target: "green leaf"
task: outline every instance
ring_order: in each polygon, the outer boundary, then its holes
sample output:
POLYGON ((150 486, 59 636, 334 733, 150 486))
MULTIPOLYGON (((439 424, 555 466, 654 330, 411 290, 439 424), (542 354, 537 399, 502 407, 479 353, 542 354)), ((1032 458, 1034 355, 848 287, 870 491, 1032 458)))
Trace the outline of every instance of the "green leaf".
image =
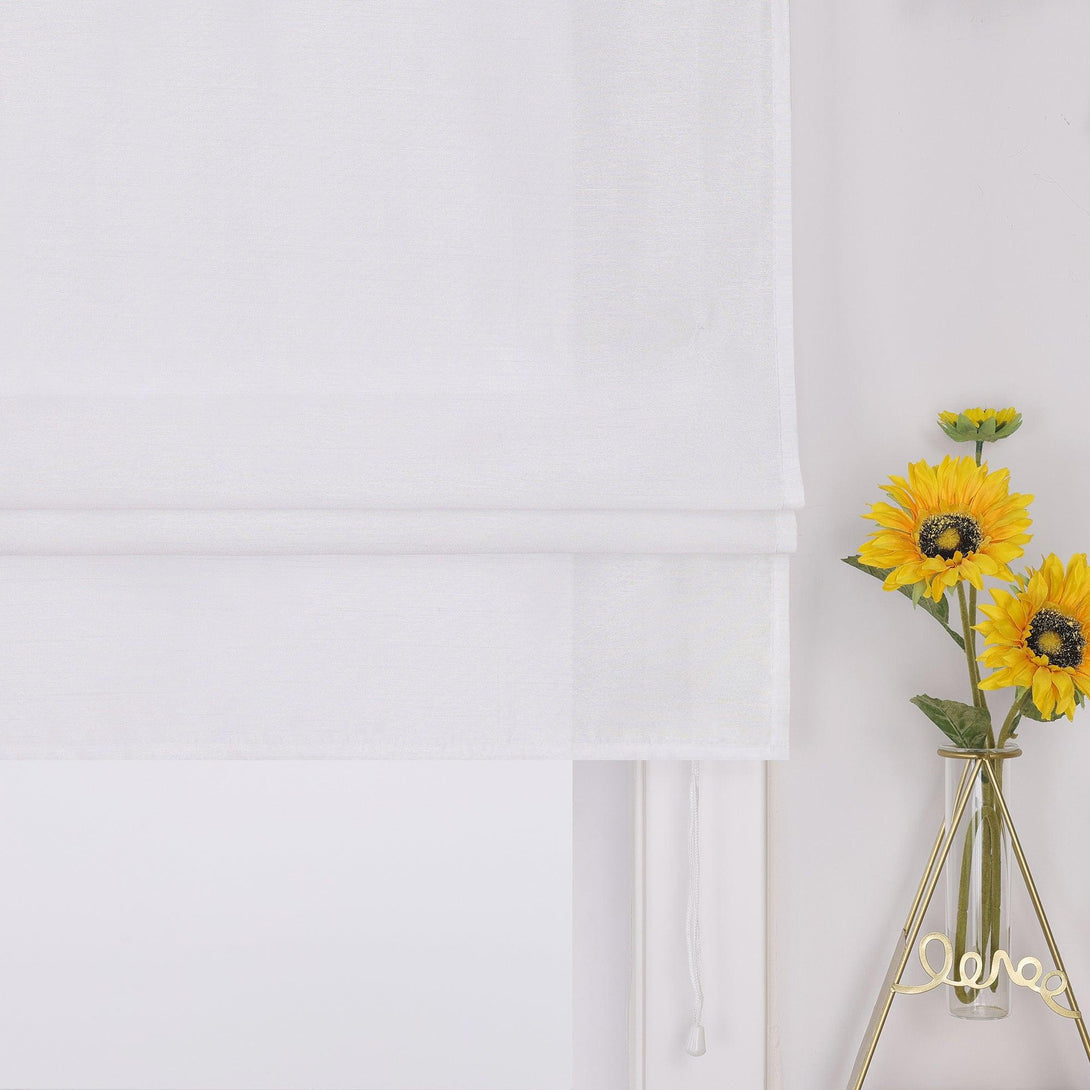
POLYGON ((910 700, 958 746, 964 748, 981 748, 986 744, 991 722, 990 716, 986 708, 978 708, 958 701, 935 698, 925 695, 918 695, 910 700))
POLYGON ((974 436, 965 434, 960 431, 957 424, 948 424, 940 420, 939 425, 945 434, 951 439, 956 442, 962 442, 971 441, 974 436))
MULTIPOLYGON (((914 598, 915 584, 898 588, 900 592, 937 620, 963 651, 965 647, 963 637, 949 626, 949 604, 945 595, 937 602, 928 597, 914 598)), ((843 562, 852 567, 884 582, 891 569, 879 569, 861 563, 858 555, 842 558, 843 562)))

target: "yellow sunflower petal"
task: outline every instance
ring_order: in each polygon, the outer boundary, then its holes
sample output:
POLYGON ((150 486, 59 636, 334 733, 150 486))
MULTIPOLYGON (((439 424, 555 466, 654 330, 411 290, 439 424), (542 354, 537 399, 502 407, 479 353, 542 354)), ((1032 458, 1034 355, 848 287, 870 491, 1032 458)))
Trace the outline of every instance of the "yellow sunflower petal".
POLYGON ((1041 666, 1035 671, 1032 686, 1032 699, 1038 710, 1046 717, 1051 716, 1055 707, 1056 697, 1053 688, 1050 669, 1046 666, 1041 666))
POLYGON ((1062 671, 1053 671, 1052 678, 1052 684, 1057 693, 1057 710, 1066 713, 1067 709, 1074 706, 1074 683, 1070 675, 1062 671))
POLYGON ((1003 669, 981 680, 978 687, 983 690, 995 690, 1008 687, 1012 684, 1008 669, 1003 669))
POLYGON ((1020 688, 1027 688, 1031 687, 1035 671, 1035 666, 1029 662, 1022 662, 1018 667, 1009 667, 1011 679, 1011 684, 1020 688))

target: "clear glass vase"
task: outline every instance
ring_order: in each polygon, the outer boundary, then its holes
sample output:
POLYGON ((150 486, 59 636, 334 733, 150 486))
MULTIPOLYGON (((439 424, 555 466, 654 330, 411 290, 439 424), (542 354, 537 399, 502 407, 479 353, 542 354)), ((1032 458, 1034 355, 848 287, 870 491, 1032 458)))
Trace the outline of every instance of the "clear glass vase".
MULTIPOLYGON (((999 778, 999 785, 1009 806, 1011 759, 1022 751, 1010 744, 1002 750, 944 750, 946 773, 946 821, 951 822, 964 775, 971 770, 975 756, 985 756, 991 759, 971 787, 969 799, 956 832, 946 869, 946 932, 954 946, 953 972, 959 978, 986 982, 991 974, 996 950, 1010 951, 1011 845, 992 782, 993 771, 999 778), (962 963, 965 954, 977 955, 962 963)), ((955 987, 948 989, 950 1014, 963 1019, 988 1020, 1006 1017, 1011 1010, 1011 981, 1001 967, 993 983, 983 988, 955 987)))

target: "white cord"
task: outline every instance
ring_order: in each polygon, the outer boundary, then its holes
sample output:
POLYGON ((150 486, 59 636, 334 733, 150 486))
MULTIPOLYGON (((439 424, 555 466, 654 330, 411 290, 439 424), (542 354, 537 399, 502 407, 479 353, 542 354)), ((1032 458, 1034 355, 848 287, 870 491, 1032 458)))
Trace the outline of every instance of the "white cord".
POLYGON ((700 762, 694 760, 690 765, 688 860, 687 941, 688 965, 693 994, 693 1016, 686 1043, 686 1050, 690 1056, 704 1056, 706 1049, 704 1027, 702 1023, 704 996, 701 977, 700 890, 700 838, 699 821, 700 799, 700 762))

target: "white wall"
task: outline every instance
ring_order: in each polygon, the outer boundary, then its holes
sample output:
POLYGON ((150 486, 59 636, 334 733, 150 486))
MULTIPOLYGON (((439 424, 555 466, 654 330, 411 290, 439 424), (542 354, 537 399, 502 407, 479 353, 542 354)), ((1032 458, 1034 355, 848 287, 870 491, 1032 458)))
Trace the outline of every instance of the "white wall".
MULTIPOLYGON (((837 560, 858 547, 867 527, 858 517, 886 475, 923 456, 937 460, 950 446, 931 421, 937 410, 979 404, 1017 405, 1026 415, 1022 431, 994 452, 1019 489, 1037 494, 1031 556, 1090 549, 1090 488, 1083 478, 1090 450, 1083 418, 1090 382, 1090 10, 1083 0, 794 0, 793 13, 797 362, 802 448, 808 505, 800 520, 801 550, 794 571, 793 759, 776 769, 777 998, 785 1089, 829 1090, 843 1085, 940 816, 939 734, 906 700, 921 691, 964 699, 968 692, 957 650, 928 619, 837 560)), ((946 1017, 939 995, 898 999, 867 1090, 918 1085, 996 1090, 1086 1085, 1086 1064, 1073 1025, 1050 1014, 1035 996, 1019 991, 1011 1020, 971 1026, 946 1017)), ((1090 714, 1070 725, 1025 725, 1015 784, 1015 815, 1075 986, 1090 997, 1090 874, 1084 849, 1090 822, 1090 714)), ((1046 953, 1025 902, 1018 902, 1013 944, 1019 953, 1046 953)))

